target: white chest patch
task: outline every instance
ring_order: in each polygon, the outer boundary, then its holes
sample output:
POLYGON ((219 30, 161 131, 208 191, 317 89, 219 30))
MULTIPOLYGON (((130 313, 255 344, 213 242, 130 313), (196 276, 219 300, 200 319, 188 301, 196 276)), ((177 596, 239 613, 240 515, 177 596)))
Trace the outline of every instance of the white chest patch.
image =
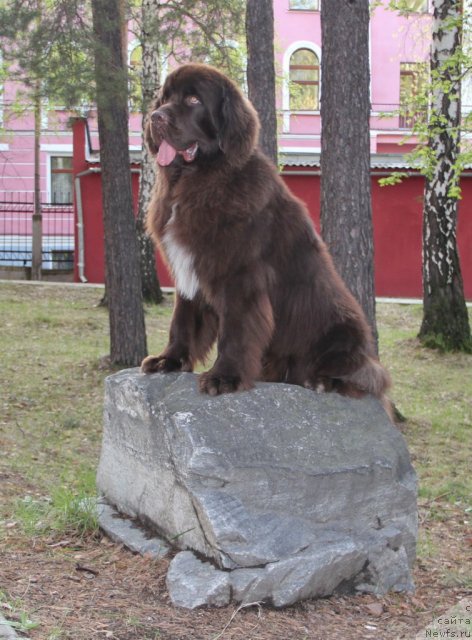
POLYGON ((195 272, 194 263, 194 257, 188 249, 180 244, 176 238, 173 225, 177 211, 177 203, 172 206, 172 215, 165 228, 164 234, 161 239, 167 258, 173 274, 177 290, 182 297, 191 300, 194 298, 200 286, 198 278, 195 272))

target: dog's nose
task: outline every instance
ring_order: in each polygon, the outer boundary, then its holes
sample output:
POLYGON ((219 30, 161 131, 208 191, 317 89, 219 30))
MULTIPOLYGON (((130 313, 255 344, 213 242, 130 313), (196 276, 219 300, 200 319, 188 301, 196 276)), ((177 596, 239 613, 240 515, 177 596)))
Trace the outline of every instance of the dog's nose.
POLYGON ((151 113, 151 119, 152 123, 156 125, 163 124, 167 124, 168 122, 168 118, 167 114, 159 109, 158 109, 151 113))

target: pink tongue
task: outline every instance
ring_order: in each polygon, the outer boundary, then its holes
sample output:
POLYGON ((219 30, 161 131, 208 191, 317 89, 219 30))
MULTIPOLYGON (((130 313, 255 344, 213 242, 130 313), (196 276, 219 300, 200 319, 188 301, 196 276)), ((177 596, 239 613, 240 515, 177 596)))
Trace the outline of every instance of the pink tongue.
POLYGON ((172 163, 177 153, 176 149, 164 140, 160 144, 157 157, 157 161, 160 166, 167 166, 172 163))

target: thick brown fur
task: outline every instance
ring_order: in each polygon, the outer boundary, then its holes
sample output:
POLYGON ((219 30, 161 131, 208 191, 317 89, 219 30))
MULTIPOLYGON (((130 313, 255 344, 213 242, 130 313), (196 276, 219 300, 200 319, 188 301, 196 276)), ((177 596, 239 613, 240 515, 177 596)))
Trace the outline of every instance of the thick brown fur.
POLYGON ((334 390, 357 398, 370 392, 383 400, 390 378, 376 358, 370 329, 361 309, 337 273, 326 247, 314 229, 303 203, 290 193, 273 165, 257 148, 259 125, 254 109, 231 80, 212 67, 191 64, 181 67, 169 75, 148 119, 146 138, 150 150, 156 155, 164 140, 178 151, 173 161, 160 168, 147 220, 148 229, 176 276, 177 292, 168 345, 162 354, 146 358, 141 366, 144 372, 192 371, 196 361, 204 361, 216 339, 219 353, 213 367, 200 377, 200 389, 212 395, 252 387, 255 380, 293 383, 316 389, 334 390), (194 158, 185 157, 184 151, 197 141, 199 147, 194 158), (193 278, 193 288, 187 283, 193 278))

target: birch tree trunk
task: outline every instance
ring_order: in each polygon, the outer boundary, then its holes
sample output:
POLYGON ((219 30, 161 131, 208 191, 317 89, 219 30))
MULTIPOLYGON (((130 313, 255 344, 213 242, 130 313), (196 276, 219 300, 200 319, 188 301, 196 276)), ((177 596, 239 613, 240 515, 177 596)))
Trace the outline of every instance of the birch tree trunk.
POLYGON ((92 5, 95 46, 95 66, 100 154, 102 173, 102 195, 105 244, 105 260, 110 332, 110 357, 112 364, 131 366, 138 365, 147 354, 139 265, 132 200, 128 124, 128 96, 127 75, 122 43, 124 12, 124 0, 93 0, 92 5))
POLYGON ((322 125, 321 146, 321 229, 338 271, 362 307, 371 326, 375 340, 377 336, 375 313, 374 270, 374 257, 370 173, 370 138, 369 121, 370 111, 369 30, 369 0, 329 0, 321 3, 322 52, 321 69, 322 73, 321 112, 322 125))
POLYGON ((273 0, 247 0, 246 9, 246 37, 248 58, 247 69, 248 97, 258 112, 261 124, 260 141, 261 150, 277 165, 278 161, 277 144, 277 130, 275 84, 274 51, 274 23, 273 0))
MULTIPOLYGON (((152 241, 145 231, 145 221, 153 187, 156 178, 155 161, 144 142, 143 138, 141 157, 141 170, 139 187, 138 210, 136 225, 139 252, 143 299, 151 303, 158 303, 162 302, 163 297, 156 270, 155 249, 152 241)), ((141 80, 142 100, 142 130, 144 131, 148 110, 160 85, 160 59, 158 42, 150 34, 156 32, 155 22, 159 10, 160 0, 142 0, 141 20, 142 66, 141 80)))
POLYGON ((456 164, 460 148, 460 63, 457 57, 461 47, 461 2, 457 0, 433 0, 434 13, 432 31, 431 66, 431 83, 433 90, 431 109, 428 125, 429 137, 428 145, 432 158, 432 168, 425 181, 423 227, 423 318, 419 336, 426 345, 451 350, 471 350, 470 328, 464 294, 456 236, 458 209, 458 199, 450 194, 450 189, 456 184, 457 176, 456 164))

